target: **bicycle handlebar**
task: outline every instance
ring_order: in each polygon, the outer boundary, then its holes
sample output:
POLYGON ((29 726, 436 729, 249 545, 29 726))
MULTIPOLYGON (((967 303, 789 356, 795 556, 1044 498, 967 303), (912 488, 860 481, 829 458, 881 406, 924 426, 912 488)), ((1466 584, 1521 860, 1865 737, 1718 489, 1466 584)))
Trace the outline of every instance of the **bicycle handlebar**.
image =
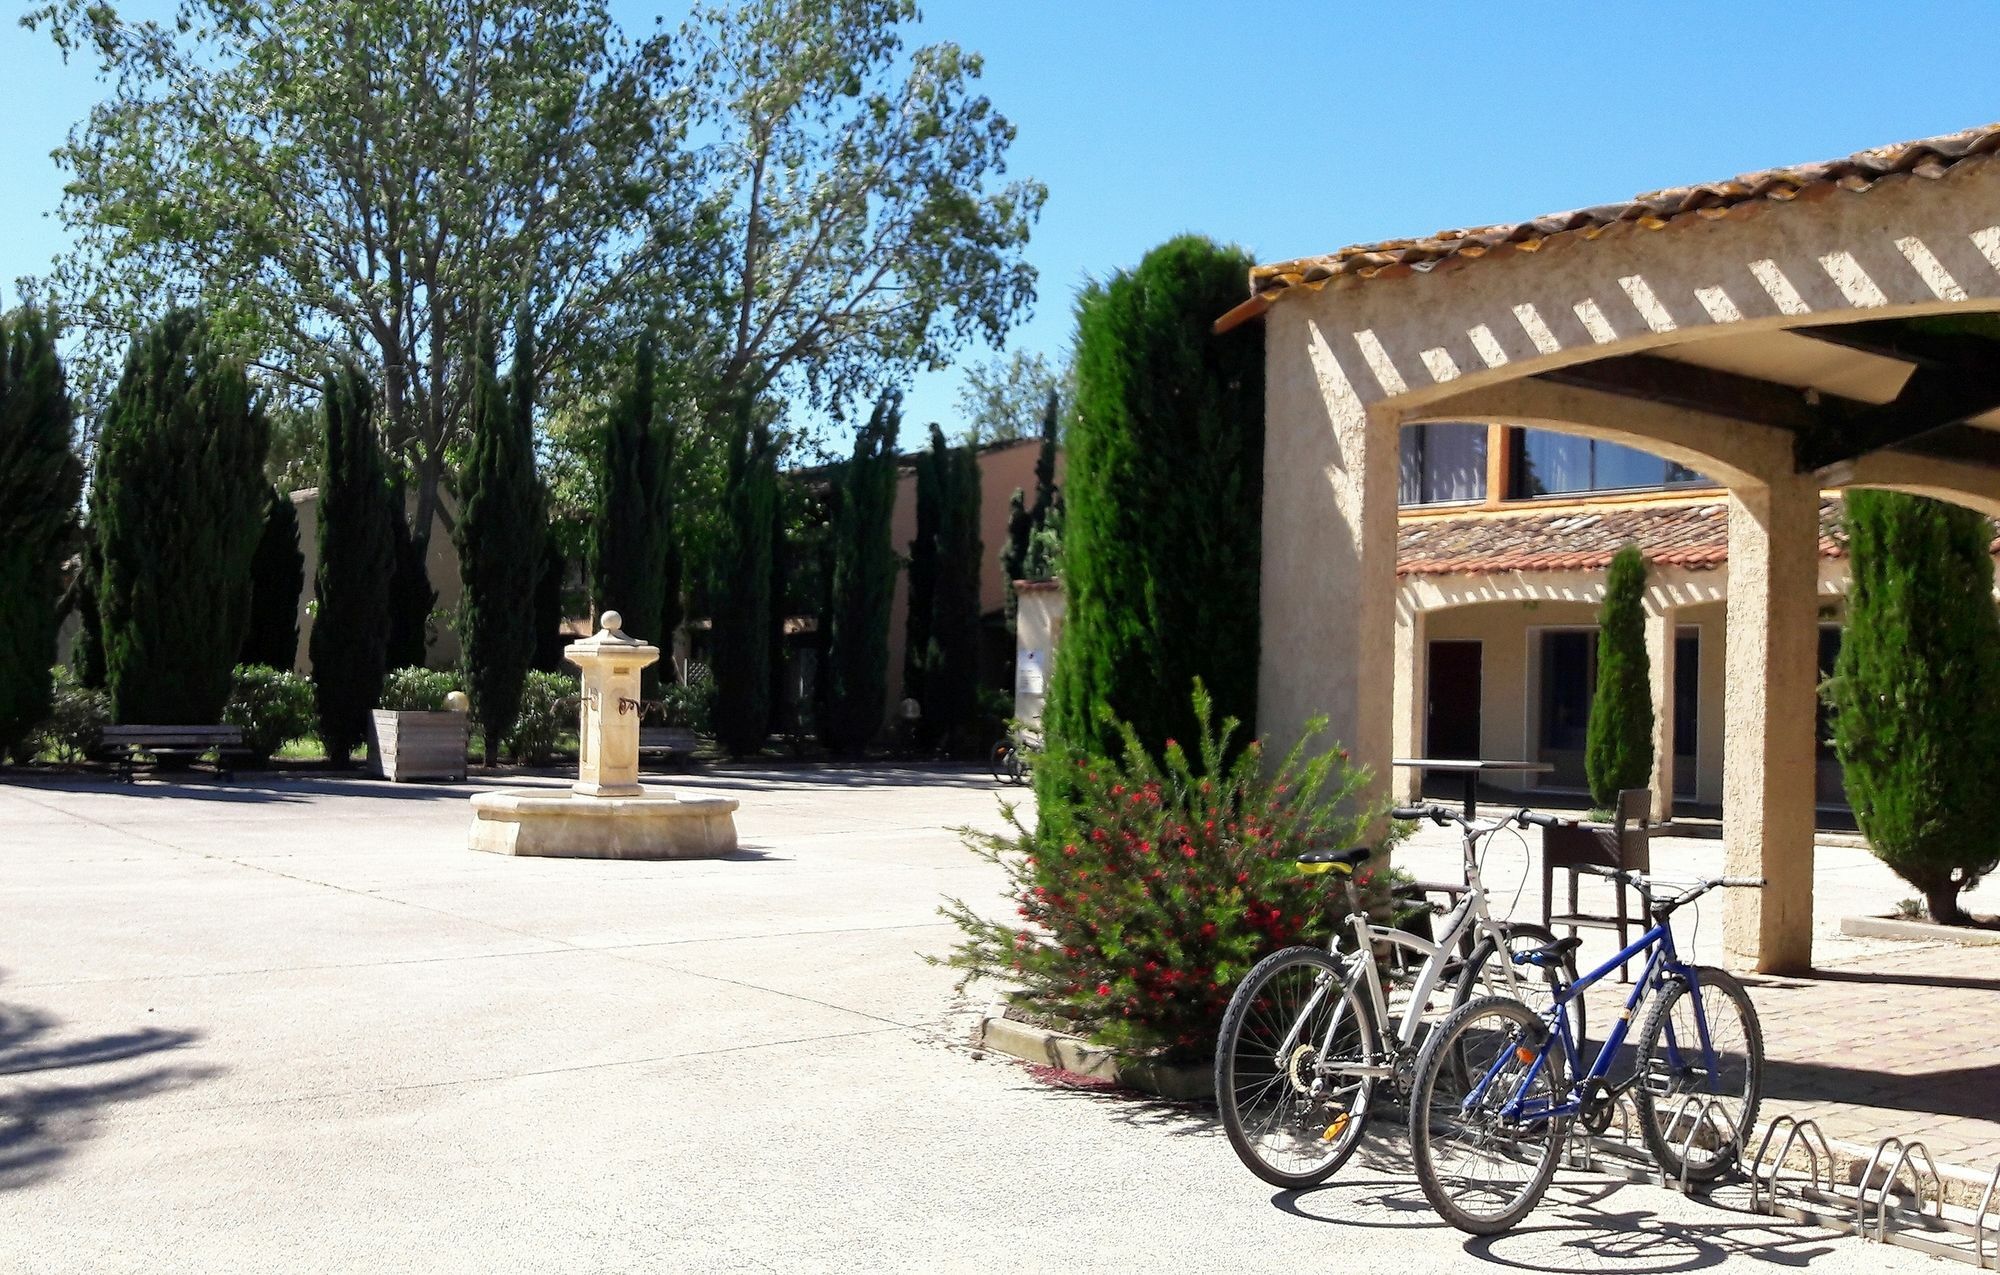
MULTIPOLYGON (((1455 823, 1468 828, 1478 820, 1466 817, 1460 810, 1432 803, 1422 805, 1393 808, 1389 813, 1392 818, 1399 820, 1419 820, 1428 819, 1440 826, 1455 823)), ((1538 813, 1524 807, 1499 817, 1494 826, 1504 827, 1511 823, 1549 828, 1570 826, 1573 822, 1556 816, 1538 813)))

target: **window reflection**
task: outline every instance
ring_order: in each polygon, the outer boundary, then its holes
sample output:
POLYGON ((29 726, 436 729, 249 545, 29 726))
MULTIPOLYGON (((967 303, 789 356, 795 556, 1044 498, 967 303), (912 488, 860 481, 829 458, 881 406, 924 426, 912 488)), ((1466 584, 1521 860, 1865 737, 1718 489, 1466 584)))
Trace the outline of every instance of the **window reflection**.
POLYGON ((1680 485, 1709 485, 1710 480, 1686 467, 1646 451, 1603 440, 1536 429, 1518 429, 1510 496, 1518 499, 1574 492, 1623 490, 1680 485))
POLYGON ((1400 504, 1409 505, 1483 500, 1486 495, 1487 426, 1470 424, 1423 424, 1403 427, 1400 432, 1400 504))

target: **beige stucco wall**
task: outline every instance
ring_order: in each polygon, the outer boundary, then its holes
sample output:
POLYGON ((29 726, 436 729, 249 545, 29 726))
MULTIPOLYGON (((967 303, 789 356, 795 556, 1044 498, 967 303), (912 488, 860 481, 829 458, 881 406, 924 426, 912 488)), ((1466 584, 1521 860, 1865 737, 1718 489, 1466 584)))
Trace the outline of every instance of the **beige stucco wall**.
MULTIPOLYGON (((310 641, 315 595, 317 559, 317 488, 308 488, 290 494, 299 522, 300 547, 304 558, 304 584, 298 607, 299 642, 294 664, 296 672, 307 673, 311 670, 310 641)), ((462 596, 460 561, 453 539, 440 516, 434 518, 428 548, 427 573, 437 596, 436 610, 455 614, 462 596)), ((448 668, 456 665, 461 654, 457 633, 448 625, 432 624, 429 631, 426 662, 432 668, 448 668)), ((412 494, 405 508, 414 509, 415 499, 412 494)))

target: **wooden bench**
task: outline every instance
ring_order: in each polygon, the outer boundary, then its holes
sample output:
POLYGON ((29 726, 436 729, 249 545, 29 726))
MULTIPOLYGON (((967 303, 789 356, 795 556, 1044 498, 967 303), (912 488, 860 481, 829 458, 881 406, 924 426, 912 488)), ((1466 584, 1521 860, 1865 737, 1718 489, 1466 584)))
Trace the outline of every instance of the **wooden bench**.
POLYGON ((244 745, 242 729, 234 726, 170 726, 129 725, 104 727, 99 731, 97 750, 99 755, 116 763, 123 778, 130 782, 134 781, 137 756, 143 753, 158 759, 176 757, 192 761, 210 753, 216 754, 216 774, 225 779, 234 779, 233 758, 250 756, 252 751, 244 745))
POLYGON ((693 730, 683 727, 642 727, 639 732, 639 751, 642 756, 650 754, 684 758, 691 756, 699 746, 699 738, 693 730))

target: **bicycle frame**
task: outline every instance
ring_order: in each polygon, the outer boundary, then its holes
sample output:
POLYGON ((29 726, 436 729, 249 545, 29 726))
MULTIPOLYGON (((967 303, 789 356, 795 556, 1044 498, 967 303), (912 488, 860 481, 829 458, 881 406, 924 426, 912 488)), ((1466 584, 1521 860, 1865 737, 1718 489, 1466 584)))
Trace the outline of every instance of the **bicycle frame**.
MULTIPOLYGON (((1499 1114, 1522 1124, 1577 1115, 1582 1109, 1584 1091, 1591 1081, 1604 1082, 1615 1057, 1625 1041, 1638 1006, 1669 976, 1684 979, 1689 985, 1702 1063, 1712 1093, 1716 1083, 1716 1058, 1702 1002, 1698 969, 1678 958, 1669 921, 1661 920, 1634 942, 1561 992, 1546 1013, 1554 1021, 1512 1098, 1499 1114), (1606 1040, 1599 1049, 1587 1073, 1582 1071, 1580 1052, 1562 1009, 1592 986, 1642 953, 1647 953, 1646 964, 1606 1040), (1536 1102, 1526 1097, 1559 1043, 1572 1076, 1578 1077, 1559 1100, 1536 1102)), ((1466 1111, 1481 1101, 1514 1051, 1502 1051, 1461 1105, 1466 1111)), ((1670 1019, 1664 1026, 1670 1066, 1681 1068, 1681 1048, 1670 1019)), ((1642 1077, 1638 1074, 1612 1091, 1617 1093, 1642 1077)))

